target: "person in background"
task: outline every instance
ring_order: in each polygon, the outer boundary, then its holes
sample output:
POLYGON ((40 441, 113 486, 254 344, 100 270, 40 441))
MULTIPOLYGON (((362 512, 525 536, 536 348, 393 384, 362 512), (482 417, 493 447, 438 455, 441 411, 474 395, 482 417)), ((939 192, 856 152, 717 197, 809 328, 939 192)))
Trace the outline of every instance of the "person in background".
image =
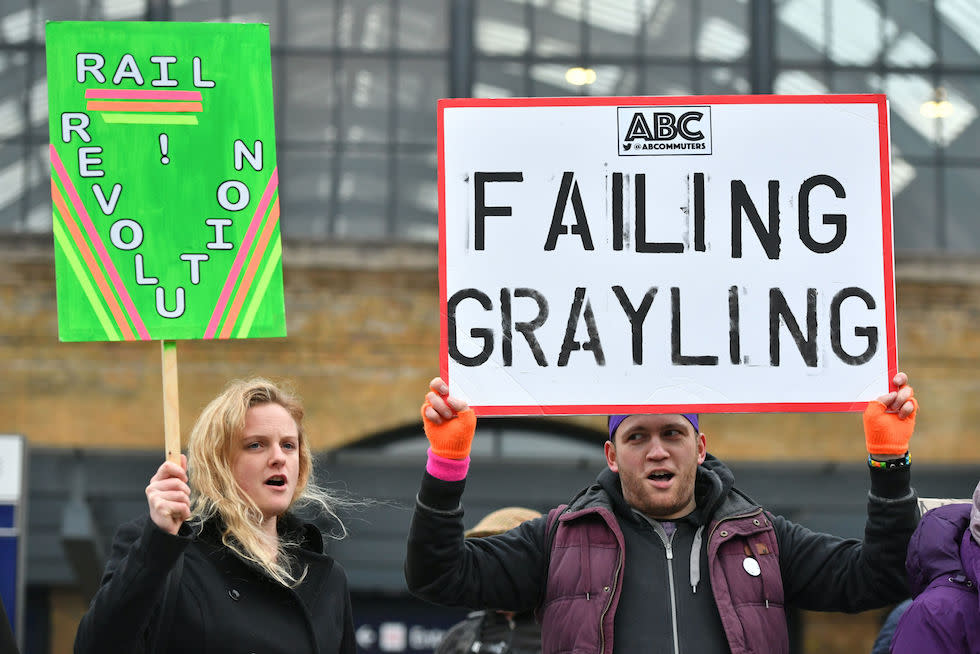
POLYGON ((409 591, 426 600, 451 606, 502 607, 517 611, 540 610, 543 653, 591 651, 606 654, 712 652, 785 654, 790 649, 785 607, 852 612, 885 606, 909 596, 903 568, 906 548, 918 517, 916 497, 911 489, 909 449, 917 408, 906 374, 898 373, 892 381, 896 389, 869 403, 863 418, 871 489, 864 541, 815 532, 763 509, 735 487, 733 473, 709 453, 697 414, 610 415, 604 468, 593 485, 584 489, 566 505, 499 535, 464 540, 462 500, 476 418, 465 402, 450 395, 448 385, 440 378, 433 379, 422 410, 424 428, 431 445, 408 538, 405 571, 409 591))
POLYGON ((303 425, 304 411, 299 399, 269 381, 259 378, 232 383, 203 410, 190 435, 188 453, 180 463, 163 462, 146 487, 149 514, 118 528, 101 585, 79 626, 74 649, 76 654, 137 653, 150 654, 260 652, 264 654, 354 654, 356 648, 347 579, 342 566, 323 553, 323 535, 315 525, 301 521, 292 511, 303 504, 334 517, 339 501, 312 483, 313 457, 303 425))
POLYGON ((899 621, 892 642, 891 653, 897 654, 980 654, 980 606, 978 602, 978 584, 980 580, 980 483, 974 491, 972 503, 954 503, 932 509, 924 515, 909 544, 906 566, 914 600, 899 621))
POLYGON ((912 603, 912 599, 906 599, 897 605, 889 611, 873 644, 870 654, 889 654, 891 650, 891 643, 900 618, 912 603))
MULTIPOLYGON (((480 653, 505 654, 539 654, 541 650, 541 630, 531 611, 519 613, 502 610, 473 612, 450 629, 433 654, 457 654, 480 653)), ((492 512, 486 516, 474 527, 465 533, 466 538, 481 538, 506 532, 528 520, 541 517, 540 512, 521 507, 507 507, 492 512)))

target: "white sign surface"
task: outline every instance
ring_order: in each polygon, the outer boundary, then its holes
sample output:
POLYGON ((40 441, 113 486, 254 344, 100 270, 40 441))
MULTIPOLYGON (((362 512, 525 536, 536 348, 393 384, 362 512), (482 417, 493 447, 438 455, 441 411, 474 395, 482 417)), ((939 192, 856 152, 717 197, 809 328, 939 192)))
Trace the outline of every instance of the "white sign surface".
POLYGON ((642 411, 803 411, 856 410, 886 391, 897 368, 889 172, 887 102, 883 95, 846 96, 749 96, 448 100, 439 103, 440 209, 441 371, 453 390, 483 415, 622 413, 642 411))

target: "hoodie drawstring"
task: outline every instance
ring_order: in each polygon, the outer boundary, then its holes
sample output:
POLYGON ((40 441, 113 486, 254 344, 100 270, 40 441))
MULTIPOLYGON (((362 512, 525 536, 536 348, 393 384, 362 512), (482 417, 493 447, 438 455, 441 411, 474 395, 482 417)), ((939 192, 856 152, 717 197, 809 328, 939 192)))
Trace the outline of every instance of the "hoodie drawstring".
POLYGON ((690 560, 690 580, 693 592, 696 593, 700 578, 700 553, 704 524, 698 527, 695 533, 691 549, 690 560))

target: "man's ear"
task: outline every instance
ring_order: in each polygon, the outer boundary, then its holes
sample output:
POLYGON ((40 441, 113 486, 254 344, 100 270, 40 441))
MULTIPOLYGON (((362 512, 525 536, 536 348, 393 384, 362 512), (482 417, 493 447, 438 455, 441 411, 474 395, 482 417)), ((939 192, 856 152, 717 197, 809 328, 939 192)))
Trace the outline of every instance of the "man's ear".
POLYGON ((614 443, 607 440, 605 443, 605 454, 607 462, 607 465, 612 472, 618 473, 618 467, 616 459, 616 449, 614 443))
POLYGON ((706 436, 702 433, 698 433, 698 463, 699 465, 704 462, 707 453, 706 446, 706 436))

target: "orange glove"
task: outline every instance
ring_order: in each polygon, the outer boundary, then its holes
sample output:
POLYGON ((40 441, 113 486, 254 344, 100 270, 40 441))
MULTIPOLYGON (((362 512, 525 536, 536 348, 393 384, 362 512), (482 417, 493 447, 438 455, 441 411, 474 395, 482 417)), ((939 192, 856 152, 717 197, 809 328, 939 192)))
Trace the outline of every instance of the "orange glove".
POLYGON ((868 453, 872 455, 892 455, 896 458, 905 455, 914 429, 918 405, 914 398, 910 398, 914 407, 911 414, 904 419, 900 419, 896 413, 887 413, 887 407, 877 400, 869 402, 863 416, 863 420, 866 443, 868 453))
POLYGON ((434 454, 450 459, 462 460, 469 456, 476 425, 476 416, 472 409, 468 408, 450 419, 438 425, 430 421, 425 414, 425 410, 431 405, 426 401, 421 408, 424 430, 434 454))

